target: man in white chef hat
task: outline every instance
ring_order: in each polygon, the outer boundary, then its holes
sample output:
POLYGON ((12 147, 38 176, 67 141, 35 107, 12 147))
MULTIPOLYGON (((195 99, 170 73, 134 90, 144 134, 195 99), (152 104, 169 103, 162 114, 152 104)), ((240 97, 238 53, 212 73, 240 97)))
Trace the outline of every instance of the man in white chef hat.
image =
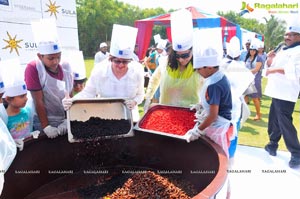
POLYGON ((266 74, 268 81, 265 90, 265 95, 266 95, 272 98, 268 120, 269 124, 268 125, 269 143, 265 146, 265 150, 272 156, 276 156, 277 154, 278 143, 282 136, 287 148, 291 154, 291 158, 288 165, 292 168, 296 168, 300 167, 300 145, 295 126, 293 124, 293 117, 292 117, 299 94, 300 88, 300 23, 300 14, 293 14, 293 19, 288 24, 287 28, 284 35, 284 41, 286 45, 283 49, 277 52, 273 51, 269 52, 266 64, 266 74))
POLYGON ((102 61, 109 57, 108 47, 107 43, 103 42, 101 43, 100 43, 99 47, 99 51, 95 54, 94 59, 94 65, 96 65, 102 61))
POLYGON ((37 46, 38 51, 37 56, 39 58, 27 64, 25 71, 25 81, 28 89, 32 96, 35 107, 36 113, 33 126, 35 130, 41 130, 50 138, 54 138, 60 135, 67 133, 67 122, 65 116, 65 112, 61 102, 65 95, 71 94, 73 83, 73 76, 69 64, 64 64, 60 65, 61 53, 61 47, 58 38, 55 21, 52 19, 42 19, 39 21, 32 22, 32 29, 37 46))
POLYGON ((63 98, 62 103, 67 111, 73 103, 73 98, 77 99, 98 97, 105 98, 124 98, 126 106, 132 111, 133 121, 136 122, 139 120, 138 104, 142 103, 144 96, 144 72, 143 67, 139 62, 133 61, 133 54, 137 33, 137 28, 115 24, 114 24, 112 33, 110 53, 108 60, 105 60, 98 64, 99 67, 94 68, 88 80, 84 89, 72 98, 63 98))

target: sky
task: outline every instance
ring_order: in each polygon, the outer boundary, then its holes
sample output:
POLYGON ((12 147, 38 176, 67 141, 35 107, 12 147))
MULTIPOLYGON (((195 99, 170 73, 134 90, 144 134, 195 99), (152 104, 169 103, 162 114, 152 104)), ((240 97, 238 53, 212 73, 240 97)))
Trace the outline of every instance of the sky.
MULTIPOLYGON (((166 10, 173 9, 178 9, 193 6, 197 7, 202 10, 208 13, 215 14, 219 11, 221 11, 225 13, 231 11, 238 13, 241 11, 242 5, 243 0, 117 0, 137 6, 141 8, 150 8, 161 7, 166 10)), ((270 12, 274 15, 280 19, 285 20, 289 20, 291 16, 295 16, 295 14, 290 12, 296 12, 300 13, 300 2, 297 0, 246 0, 245 3, 250 5, 250 7, 254 7, 255 3, 266 4, 284 4, 282 3, 289 4, 296 4, 296 8, 290 9, 289 8, 283 9, 272 9, 268 10, 264 8, 255 8, 251 13, 247 13, 242 17, 249 18, 254 18, 263 23, 265 18, 269 19, 271 15, 270 12)))

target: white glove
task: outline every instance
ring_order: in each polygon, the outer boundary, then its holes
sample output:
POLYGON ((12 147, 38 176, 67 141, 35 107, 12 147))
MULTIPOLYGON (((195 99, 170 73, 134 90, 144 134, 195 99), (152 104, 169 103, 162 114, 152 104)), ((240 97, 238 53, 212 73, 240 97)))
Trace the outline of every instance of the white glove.
POLYGON ((31 136, 32 135, 34 139, 37 139, 40 133, 40 131, 38 130, 31 132, 31 136))
POLYGON ((144 112, 145 114, 148 110, 151 102, 150 99, 146 99, 144 105, 143 109, 144 107, 144 112))
POLYGON ((207 118, 208 114, 206 110, 204 110, 200 111, 202 112, 198 111, 195 113, 195 117, 197 118, 196 121, 200 123, 201 123, 207 118))
POLYGON ((44 133, 49 137, 47 138, 54 138, 58 136, 60 132, 58 128, 50 126, 49 124, 48 126, 43 129, 44 133))
POLYGON ((203 106, 199 103, 198 104, 194 104, 190 105, 190 110, 196 110, 197 112, 201 112, 203 110, 203 106))
POLYGON ((64 97, 66 98, 63 98, 62 103, 65 111, 70 110, 68 109, 72 106, 73 102, 73 99, 68 97, 64 97))
POLYGON ((127 108, 131 110, 132 109, 136 106, 137 102, 133 100, 126 100, 125 103, 127 107, 127 108))
POLYGON ((14 139, 15 143, 17 147, 18 149, 19 147, 19 151, 22 151, 24 147, 24 140, 23 142, 24 138, 21 139, 14 139))
POLYGON ((185 135, 185 138, 188 143, 192 141, 197 140, 201 135, 205 135, 203 134, 205 133, 198 128, 200 124, 198 123, 196 123, 194 127, 188 131, 187 132, 185 135))
POLYGON ((57 127, 59 131, 59 135, 65 135, 66 134, 68 129, 67 128, 67 121, 65 118, 64 122, 63 122, 57 127))

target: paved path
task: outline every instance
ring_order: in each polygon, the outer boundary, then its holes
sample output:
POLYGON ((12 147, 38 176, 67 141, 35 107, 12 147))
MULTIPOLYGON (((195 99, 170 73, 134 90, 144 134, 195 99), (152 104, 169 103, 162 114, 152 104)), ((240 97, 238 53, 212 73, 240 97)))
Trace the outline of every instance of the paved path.
POLYGON ((295 199, 300 198, 300 168, 294 169, 289 168, 288 163, 290 159, 290 152, 278 151, 276 157, 269 155, 264 149, 260 148, 244 146, 239 145, 235 156, 235 160, 232 168, 229 172, 229 179, 231 187, 231 199, 295 199))

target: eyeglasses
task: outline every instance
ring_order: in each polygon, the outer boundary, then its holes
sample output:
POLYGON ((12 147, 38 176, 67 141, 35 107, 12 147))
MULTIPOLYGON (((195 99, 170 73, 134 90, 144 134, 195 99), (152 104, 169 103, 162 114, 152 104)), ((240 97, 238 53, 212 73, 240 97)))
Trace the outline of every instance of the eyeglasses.
POLYGON ((112 62, 118 65, 122 64, 121 63, 125 65, 126 65, 132 61, 130 60, 121 60, 113 59, 112 62))
POLYGON ((177 59, 183 58, 181 59, 186 59, 190 56, 190 52, 182 54, 178 54, 174 55, 176 56, 176 60, 177 59))

